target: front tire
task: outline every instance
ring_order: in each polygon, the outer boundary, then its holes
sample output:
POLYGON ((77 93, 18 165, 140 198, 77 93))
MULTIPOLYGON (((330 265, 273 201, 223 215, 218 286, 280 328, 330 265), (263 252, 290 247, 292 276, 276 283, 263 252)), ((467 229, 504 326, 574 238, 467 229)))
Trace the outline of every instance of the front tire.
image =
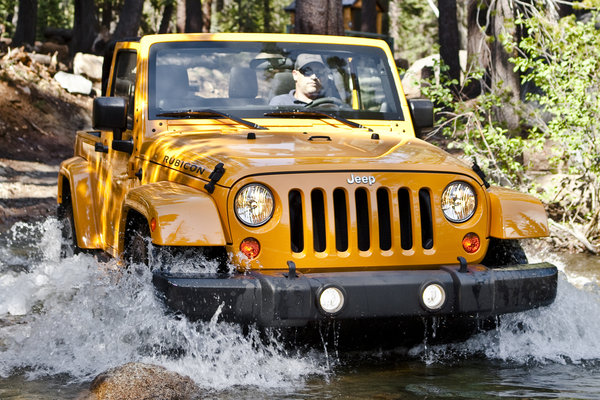
POLYGON ((61 234, 61 242, 60 255, 61 259, 71 257, 81 252, 81 250, 77 244, 77 237, 75 229, 74 220, 73 209, 70 197, 64 199, 63 203, 59 204, 57 211, 57 217, 60 224, 61 234))
POLYGON ((150 255, 151 233, 147 221, 140 219, 133 219, 127 221, 124 255, 125 261, 132 264, 141 264, 149 266, 150 262, 150 255))
POLYGON ((523 264, 527 264, 528 260, 526 255, 518 240, 514 239, 503 239, 491 238, 487 253, 482 262, 482 264, 490 268, 498 268, 510 265, 523 264))

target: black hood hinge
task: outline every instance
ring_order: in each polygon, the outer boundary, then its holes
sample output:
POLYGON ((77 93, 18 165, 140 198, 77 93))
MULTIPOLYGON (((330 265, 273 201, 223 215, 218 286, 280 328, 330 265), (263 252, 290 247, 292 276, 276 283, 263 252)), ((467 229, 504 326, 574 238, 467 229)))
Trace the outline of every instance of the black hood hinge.
POLYGON ((482 180, 486 188, 490 188, 490 184, 487 182, 485 173, 483 171, 477 163, 476 159, 474 158, 473 157, 473 162, 472 169, 482 180))
POLYGON ((224 164, 220 161, 215 167, 209 176, 210 182, 204 185, 204 188, 211 194, 214 192, 215 188, 215 184, 221 179, 225 172, 224 164))

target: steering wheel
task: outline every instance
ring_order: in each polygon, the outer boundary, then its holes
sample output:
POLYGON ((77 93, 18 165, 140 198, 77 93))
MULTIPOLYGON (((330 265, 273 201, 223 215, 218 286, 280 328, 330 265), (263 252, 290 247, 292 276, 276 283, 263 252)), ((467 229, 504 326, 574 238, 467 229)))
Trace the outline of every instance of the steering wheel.
POLYGON ((335 97, 323 97, 314 100, 304 106, 307 108, 319 108, 334 109, 338 109, 344 106, 344 104, 339 98, 335 97))

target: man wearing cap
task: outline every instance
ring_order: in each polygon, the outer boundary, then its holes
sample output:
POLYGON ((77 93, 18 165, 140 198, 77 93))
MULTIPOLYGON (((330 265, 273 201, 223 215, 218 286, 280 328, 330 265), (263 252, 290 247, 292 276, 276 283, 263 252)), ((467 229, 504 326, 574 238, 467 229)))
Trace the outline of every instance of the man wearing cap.
POLYGON ((328 70, 322 60, 321 56, 313 54, 303 53, 298 55, 292 73, 293 78, 295 82, 295 88, 288 93, 276 96, 271 99, 270 105, 305 105, 313 101, 318 98, 325 96, 326 86, 328 83, 328 70))

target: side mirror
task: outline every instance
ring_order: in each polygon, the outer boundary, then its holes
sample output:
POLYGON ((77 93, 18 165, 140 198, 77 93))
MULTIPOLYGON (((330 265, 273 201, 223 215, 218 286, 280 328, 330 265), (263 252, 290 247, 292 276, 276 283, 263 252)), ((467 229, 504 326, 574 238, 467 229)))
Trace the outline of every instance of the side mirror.
POLYGON ((433 128, 434 121, 433 104, 430 100, 424 99, 409 99, 408 102, 410 108, 412 120, 417 134, 423 129, 433 128))
POLYGON ((99 97, 94 99, 93 104, 93 109, 92 120, 94 129, 105 130, 115 130, 115 138, 120 140, 122 131, 127 129, 127 100, 120 97, 99 97))

